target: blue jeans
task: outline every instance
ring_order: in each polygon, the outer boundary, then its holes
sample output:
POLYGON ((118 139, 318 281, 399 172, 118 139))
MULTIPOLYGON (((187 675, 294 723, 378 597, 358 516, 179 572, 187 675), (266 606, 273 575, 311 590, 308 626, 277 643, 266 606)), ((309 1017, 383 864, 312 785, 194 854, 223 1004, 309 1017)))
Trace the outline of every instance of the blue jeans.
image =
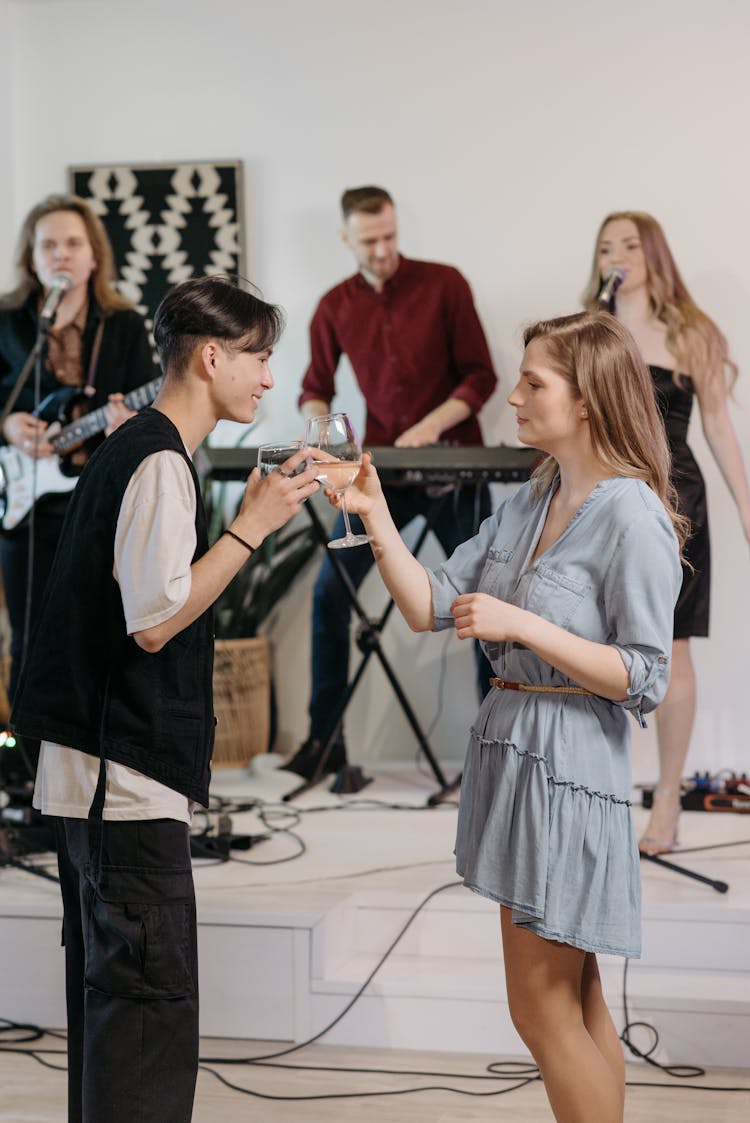
MULTIPOLYGON (((349 680, 350 604, 330 558, 326 555, 314 587, 312 639, 312 690, 309 708, 310 737, 325 740, 329 736, 331 720, 341 702, 349 680)), ((488 487, 468 485, 454 489, 444 500, 433 530, 448 558, 459 545, 473 536, 480 523, 491 512, 488 487)), ((398 529, 402 529, 418 515, 427 515, 432 502, 421 488, 385 487, 384 491, 390 512, 398 529)), ((367 545, 338 551, 338 557, 354 585, 357 589, 374 563, 373 552, 367 545)), ((477 683, 481 698, 487 693, 492 670, 478 643, 475 648, 477 663, 477 683)), ((344 520, 339 514, 330 538, 341 537, 344 533, 344 520)), ((361 521, 354 515, 350 519, 354 533, 363 531, 361 521)))
POLYGON ((102 825, 101 854, 92 853, 87 819, 56 818, 59 873, 64 906, 63 939, 65 949, 68 1028, 68 1121, 74 1123, 188 1123, 191 1118, 198 1063, 198 1011, 197 934, 188 827, 173 820, 107 821, 102 825))

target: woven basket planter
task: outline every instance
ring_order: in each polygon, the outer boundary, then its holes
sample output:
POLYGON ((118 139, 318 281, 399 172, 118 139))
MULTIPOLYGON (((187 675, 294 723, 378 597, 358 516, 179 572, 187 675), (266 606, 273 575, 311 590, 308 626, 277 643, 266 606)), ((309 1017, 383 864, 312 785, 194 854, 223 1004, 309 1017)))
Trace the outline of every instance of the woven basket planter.
POLYGON ((217 722, 213 764, 219 767, 243 767, 255 754, 267 751, 270 732, 270 653, 267 637, 216 639, 213 681, 214 705, 217 722))

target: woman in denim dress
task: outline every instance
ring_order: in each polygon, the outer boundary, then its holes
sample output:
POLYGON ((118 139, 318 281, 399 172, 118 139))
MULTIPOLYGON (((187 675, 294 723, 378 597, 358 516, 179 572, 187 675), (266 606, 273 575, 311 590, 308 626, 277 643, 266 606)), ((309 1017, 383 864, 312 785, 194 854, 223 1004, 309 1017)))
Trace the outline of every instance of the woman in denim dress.
POLYGON ((437 571, 426 571, 402 542, 388 512, 376 473, 367 456, 346 502, 365 522, 382 577, 409 625, 415 632, 453 627, 460 639, 480 639, 497 675, 472 727, 463 778, 456 850, 457 868, 468 887, 499 903, 509 1004, 513 1023, 538 1063, 556 1119, 573 1123, 622 1123, 624 1098, 624 1064, 621 1046, 602 994, 595 953, 640 954, 640 891, 638 850, 630 815, 629 710, 638 721, 661 701, 668 684, 673 610, 681 582, 680 545, 686 527, 674 511, 667 444, 646 368, 628 331, 606 312, 586 313, 534 325, 526 333, 520 377, 508 400, 517 413, 519 440, 548 454, 528 484, 521 487, 437 571))

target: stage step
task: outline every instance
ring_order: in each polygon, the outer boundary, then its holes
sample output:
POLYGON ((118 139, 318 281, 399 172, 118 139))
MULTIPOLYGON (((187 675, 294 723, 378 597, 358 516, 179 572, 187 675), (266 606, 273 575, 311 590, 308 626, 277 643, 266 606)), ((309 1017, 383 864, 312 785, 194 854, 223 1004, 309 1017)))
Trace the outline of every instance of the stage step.
MULTIPOLYGON (((508 1012, 496 905, 460 888, 449 891, 430 902, 417 917, 358 1002, 325 1039, 331 1043, 373 1046, 524 1054, 525 1049, 512 1027, 508 1012)), ((649 900, 644 911, 644 959, 630 963, 627 983, 628 1019, 650 1023, 660 1035, 656 1057, 664 1062, 747 1066, 750 1062, 750 977, 747 972, 750 943, 750 911, 725 902, 717 919, 715 900, 691 900, 675 914, 675 906, 649 900)), ((317 1032, 337 1015, 359 989, 424 895, 392 893, 357 893, 338 909, 333 923, 326 922, 314 932, 310 1032, 317 1032)), ((601 955, 600 962, 605 993, 619 1029, 624 1025, 622 959, 601 955)), ((645 1051, 654 1040, 647 1030, 635 1030, 634 1041, 645 1051)))
MULTIPOLYGON (((334 1044, 526 1055, 507 1014, 497 906, 457 885, 450 858, 455 832, 455 809, 445 807, 427 815, 399 808, 425 785, 422 776, 387 773, 368 789, 382 804, 306 815, 298 827, 308 849, 298 861, 284 861, 297 845, 282 833, 258 848, 257 865, 208 863, 196 866, 201 980, 201 1032, 206 1036, 303 1042, 340 1015, 411 915, 432 890, 446 883, 449 887, 426 903, 368 990, 325 1038, 334 1044)), ((730 882, 726 895, 648 863, 643 864, 643 959, 630 964, 628 982, 629 1020, 651 1023, 661 1036, 657 1058, 671 1062, 750 1067, 750 863, 743 817, 685 813, 681 829, 687 845, 731 843, 731 847, 683 857, 701 873, 730 882)), ((57 1028, 65 1023, 59 887, 7 866, 0 870, 0 1017, 57 1028)), ((254 795, 277 804, 290 775, 273 773, 262 779, 222 777, 225 796, 244 800, 254 795)), ((601 957, 604 987, 619 1029, 623 1026, 621 959, 601 957)), ((258 833, 264 825, 247 813, 235 822, 237 832, 258 833)), ((319 792, 309 795, 311 808, 328 799, 338 809, 336 798, 319 792)), ((634 1038, 643 1050, 651 1046, 651 1035, 637 1030, 634 1038)))
MULTIPOLYGON (((659 901, 658 888, 648 885, 643 898, 643 949, 641 966, 711 970, 720 962, 722 971, 747 971, 750 967, 750 908, 734 904, 731 896, 721 896, 707 889, 698 890, 698 896, 679 903, 659 901)), ((500 954, 499 906, 457 884, 431 900, 410 925, 398 944, 398 954, 466 958, 493 958, 500 954)), ((327 956, 336 961, 338 945, 362 953, 383 954, 427 894, 391 891, 355 893, 337 915, 336 926, 326 925, 323 944, 316 951, 315 971, 324 975, 327 956), (347 932, 340 930, 343 918, 350 926, 347 932)))

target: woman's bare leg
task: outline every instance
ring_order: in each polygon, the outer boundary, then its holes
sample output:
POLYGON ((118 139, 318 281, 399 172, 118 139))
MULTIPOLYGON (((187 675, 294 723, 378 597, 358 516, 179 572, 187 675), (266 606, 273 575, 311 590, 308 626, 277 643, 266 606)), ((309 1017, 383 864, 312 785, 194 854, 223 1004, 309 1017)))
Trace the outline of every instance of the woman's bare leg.
POLYGON ((670 683, 664 699, 656 711, 659 758, 659 779, 654 794, 650 819, 640 843, 641 848, 650 853, 666 853, 675 845, 680 809, 680 788, 694 723, 696 703, 696 680, 688 639, 680 639, 673 642, 670 683))
POLYGON ((510 910, 501 906, 501 922, 509 1003, 512 1021, 539 1067, 553 1112, 558 1123, 623 1123, 623 1082, 621 1074, 622 1058, 617 1062, 613 1055, 611 1035, 605 1026, 590 965, 586 965, 587 953, 567 945, 547 940, 524 928, 512 924, 510 910), (597 1043, 586 1023, 584 1012, 584 991, 587 1015, 601 1043, 597 1043))
POLYGON ((583 1018, 587 1030, 602 1055, 607 1061, 620 1089, 623 1108, 625 1091, 625 1064, 622 1045, 611 1015, 604 999, 596 956, 592 953, 586 953, 582 977, 581 991, 583 1018))

